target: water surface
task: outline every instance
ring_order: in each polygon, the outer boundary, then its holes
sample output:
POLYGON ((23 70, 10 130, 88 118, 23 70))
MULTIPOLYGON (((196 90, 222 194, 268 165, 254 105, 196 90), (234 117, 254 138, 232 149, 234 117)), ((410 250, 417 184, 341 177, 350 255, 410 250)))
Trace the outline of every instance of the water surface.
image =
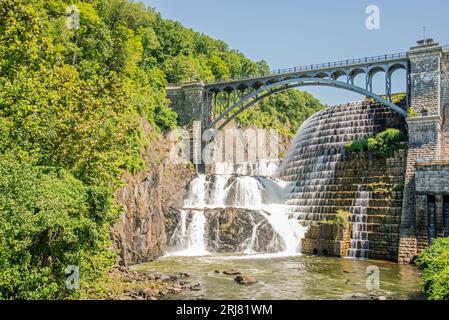
POLYGON ((409 299, 416 298, 420 293, 419 272, 417 268, 413 266, 380 261, 301 256, 290 257, 277 255, 244 256, 234 255, 214 255, 199 257, 185 257, 169 256, 161 258, 153 262, 136 266, 135 270, 139 271, 158 272, 172 274, 183 272, 191 274, 189 281, 192 285, 197 283, 201 284, 202 291, 193 291, 187 290, 176 296, 168 297, 170 299, 251 299, 282 300, 293 299, 297 300, 310 299, 357 299, 368 298, 372 295, 381 296, 387 299, 409 299), (227 276, 214 270, 222 271, 227 269, 237 269, 243 273, 255 277, 259 282, 253 285, 242 286, 233 281, 236 276, 227 276), (366 272, 368 267, 373 268, 378 267, 380 288, 376 289, 366 272))

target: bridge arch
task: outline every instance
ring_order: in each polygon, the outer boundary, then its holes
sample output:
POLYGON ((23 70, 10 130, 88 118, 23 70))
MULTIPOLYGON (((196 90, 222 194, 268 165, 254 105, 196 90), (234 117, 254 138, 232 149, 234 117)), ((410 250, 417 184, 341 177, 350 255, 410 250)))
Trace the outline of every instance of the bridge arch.
POLYGON ((355 92, 370 98, 388 107, 402 116, 406 117, 407 113, 404 109, 398 106, 376 94, 366 89, 347 83, 328 78, 304 78, 296 77, 260 87, 259 89, 243 97, 229 107, 216 119, 208 126, 208 129, 216 126, 221 120, 226 119, 222 124, 221 122, 217 129, 221 130, 230 122, 236 118, 241 113, 254 105, 263 99, 282 91, 289 89, 306 86, 318 86, 333 87, 355 92), (225 119, 229 114, 229 117, 225 119))
POLYGON ((334 80, 338 80, 341 77, 346 76, 347 78, 348 74, 346 71, 342 70, 338 70, 334 72, 333 72, 330 77, 330 78, 334 80))
POLYGON ((363 68, 356 68, 352 70, 351 70, 348 75, 349 81, 352 84, 354 84, 354 82, 357 76, 361 74, 365 74, 366 76, 366 70, 363 68))
POLYGON ((407 71, 408 68, 406 64, 402 63, 396 63, 389 65, 387 69, 387 73, 390 75, 391 75, 396 71, 402 69, 407 71))

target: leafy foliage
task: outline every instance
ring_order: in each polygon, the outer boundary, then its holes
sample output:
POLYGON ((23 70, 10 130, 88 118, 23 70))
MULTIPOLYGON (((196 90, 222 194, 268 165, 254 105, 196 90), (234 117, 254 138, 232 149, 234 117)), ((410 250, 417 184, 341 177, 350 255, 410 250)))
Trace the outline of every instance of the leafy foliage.
POLYGON ((0 299, 50 299, 80 298, 99 289, 96 285, 115 261, 109 246, 109 226, 115 222, 120 211, 115 202, 115 194, 125 171, 136 172, 144 168, 141 152, 152 140, 142 130, 142 122, 150 122, 156 134, 177 126, 177 114, 170 109, 165 90, 168 82, 227 79, 268 72, 267 62, 253 62, 236 50, 232 50, 223 42, 185 28, 177 22, 162 19, 158 13, 142 4, 125 0, 0 0, 0 299), (64 269, 70 265, 80 266, 81 291, 68 291, 65 287, 64 269), (80 13, 79 28, 67 28, 66 8, 75 4, 80 13))
POLYGON ((327 107, 322 104, 318 100, 308 93, 293 89, 289 89, 271 96, 266 99, 261 101, 257 106, 248 109, 241 113, 237 118, 238 122, 243 125, 249 126, 254 125, 260 128, 270 128, 278 130, 282 135, 291 136, 295 135, 301 124, 308 118, 315 113, 327 107))
POLYGON ((388 129, 378 134, 373 138, 368 138, 368 150, 376 154, 386 158, 392 156, 395 151, 405 147, 404 146, 403 142, 406 141, 406 136, 402 131, 395 129, 388 129))
POLYGON ((431 247, 421 253, 417 261, 417 265, 423 270, 424 289, 430 299, 435 300, 449 300, 449 238, 443 238, 439 239, 435 239, 431 247))
POLYGON ((345 147, 348 150, 352 152, 363 152, 368 151, 368 139, 360 139, 346 144, 345 147))
POLYGON ((346 227, 350 224, 349 220, 352 215, 352 213, 351 212, 340 209, 339 209, 336 214, 332 219, 321 222, 327 225, 336 225, 346 227))
POLYGON ((392 129, 390 128, 378 134, 374 137, 367 139, 362 139, 351 142, 345 145, 345 147, 348 151, 355 152, 359 152, 370 151, 382 157, 387 158, 392 156, 396 150, 405 148, 404 142, 406 141, 406 135, 401 131, 397 129, 392 129))
POLYGON ((81 275, 81 287, 86 288, 89 284, 89 280, 98 278, 101 274, 101 270, 106 270, 111 267, 111 252, 107 250, 109 224, 113 222, 118 211, 111 202, 107 188, 90 187, 75 178, 65 170, 56 168, 33 166, 31 162, 7 154, 0 157, 0 299, 40 299, 63 298, 67 296, 79 297, 79 292, 67 290, 65 286, 65 268, 70 265, 79 266, 81 275))

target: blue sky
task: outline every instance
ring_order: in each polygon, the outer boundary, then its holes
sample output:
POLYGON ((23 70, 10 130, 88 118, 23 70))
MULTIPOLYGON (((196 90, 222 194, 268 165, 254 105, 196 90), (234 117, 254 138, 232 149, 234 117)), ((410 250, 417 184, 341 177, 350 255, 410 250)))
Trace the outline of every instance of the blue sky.
MULTIPOLYGON (((179 21, 186 26, 227 42, 231 47, 239 50, 253 60, 266 60, 272 69, 283 68, 391 53, 405 52, 423 36, 423 26, 427 26, 427 34, 442 44, 449 45, 449 1, 443 0, 408 1, 402 0, 387 1, 383 0, 347 0, 343 1, 319 0, 304 1, 300 0, 189 0, 143 0, 146 4, 156 8, 163 17, 179 21), (377 5, 380 10, 380 30, 368 30, 365 26, 366 15, 365 10, 368 5, 377 5)), ((360 96, 337 89, 325 88, 312 88, 308 90, 329 105, 360 99, 360 96)), ((393 88, 400 92, 405 87, 400 74, 396 74, 393 80, 393 88)), ((374 80, 374 90, 378 93, 384 93, 382 74, 374 80)))

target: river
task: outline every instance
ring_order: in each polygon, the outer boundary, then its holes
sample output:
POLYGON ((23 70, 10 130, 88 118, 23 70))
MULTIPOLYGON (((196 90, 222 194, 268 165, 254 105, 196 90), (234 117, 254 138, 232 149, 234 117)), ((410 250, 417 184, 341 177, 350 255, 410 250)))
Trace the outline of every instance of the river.
POLYGON ((381 297, 387 299, 413 299, 419 297, 420 289, 419 272, 416 267, 408 265, 399 265, 391 262, 337 258, 306 256, 256 255, 257 256, 239 255, 215 254, 209 256, 191 257, 169 256, 163 257, 153 262, 134 267, 135 271, 157 272, 173 274, 181 273, 188 273, 192 276, 188 281, 192 284, 200 284, 201 290, 197 291, 186 290, 178 295, 165 297, 168 299, 227 299, 234 300, 239 299, 292 300, 329 299, 335 300, 354 299, 368 299, 372 296, 381 297), (245 274, 255 277, 259 281, 252 285, 240 285, 234 281, 235 276, 223 275, 222 270, 236 269, 245 274), (369 273, 378 267, 379 283, 377 288, 374 279, 376 272, 369 273))

